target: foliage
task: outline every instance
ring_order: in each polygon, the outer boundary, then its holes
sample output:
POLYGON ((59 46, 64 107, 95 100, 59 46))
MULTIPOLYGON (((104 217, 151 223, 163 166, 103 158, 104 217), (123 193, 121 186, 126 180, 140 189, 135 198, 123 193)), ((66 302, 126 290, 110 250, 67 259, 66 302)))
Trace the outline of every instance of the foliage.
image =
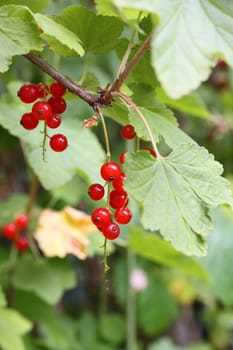
POLYGON ((0 142, 0 198, 0 226, 13 222, 18 214, 27 213, 30 219, 29 226, 22 231, 29 243, 29 252, 18 251, 16 241, 7 241, 2 228, 0 239, 0 349, 5 350, 121 350, 173 350, 177 349, 196 350, 227 349, 231 343, 233 312, 232 248, 233 216, 232 177, 233 169, 232 124, 233 56, 233 6, 231 1, 211 0, 188 1, 112 0, 62 0, 54 1, 2 0, 0 4, 0 142), (100 175, 100 167, 106 160, 118 162, 120 153, 127 151, 122 169, 126 176, 124 188, 129 196, 129 207, 133 214, 132 222, 121 227, 121 235, 116 241, 106 244, 101 233, 92 224, 89 214, 97 207, 109 207, 110 184, 104 184, 106 196, 97 203, 91 202, 87 193, 90 183, 104 182, 100 175), (55 131, 40 125, 29 132, 20 125, 20 117, 31 110, 32 104, 22 104, 16 93, 25 82, 51 84, 53 78, 67 88, 65 96, 68 107, 57 130, 68 138, 68 148, 63 152, 54 152, 49 149, 49 139, 55 131), (120 136, 120 127, 130 123, 135 129, 138 139, 125 141, 120 136), (180 323, 184 327, 186 338, 179 331, 180 323))

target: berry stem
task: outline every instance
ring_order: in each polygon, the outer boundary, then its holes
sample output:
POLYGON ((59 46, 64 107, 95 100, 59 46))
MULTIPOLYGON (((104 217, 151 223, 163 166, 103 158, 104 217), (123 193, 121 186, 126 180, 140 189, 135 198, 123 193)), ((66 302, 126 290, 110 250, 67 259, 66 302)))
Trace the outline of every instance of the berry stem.
POLYGON ((46 162, 46 156, 45 158, 46 150, 46 141, 47 137, 49 137, 47 133, 47 124, 45 120, 44 123, 44 127, 42 132, 43 134, 43 139, 41 147, 42 147, 42 157, 44 162, 46 162))
POLYGON ((161 159, 162 157, 160 154, 153 136, 152 132, 148 123, 146 119, 140 110, 137 106, 131 99, 130 97, 121 92, 113 92, 113 95, 121 97, 124 100, 131 106, 138 115, 142 121, 145 126, 149 136, 150 140, 155 152, 156 156, 157 159, 161 159))
POLYGON ((111 159, 110 145, 109 140, 107 129, 104 117, 99 107, 97 105, 96 109, 97 115, 100 117, 101 121, 104 134, 105 144, 106 149, 106 153, 107 161, 109 162, 111 159))
POLYGON ((108 290, 108 281, 107 276, 109 268, 110 269, 107 262, 107 255, 108 257, 107 248, 107 238, 105 238, 104 243, 104 255, 103 259, 104 267, 104 281, 105 289, 108 290))

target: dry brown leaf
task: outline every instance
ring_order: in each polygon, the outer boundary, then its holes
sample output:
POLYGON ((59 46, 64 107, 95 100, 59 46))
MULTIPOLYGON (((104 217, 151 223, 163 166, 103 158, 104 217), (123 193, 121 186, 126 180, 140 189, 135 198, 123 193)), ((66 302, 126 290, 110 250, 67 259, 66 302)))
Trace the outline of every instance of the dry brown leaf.
POLYGON ((80 259, 85 259, 87 255, 87 250, 89 243, 88 234, 96 229, 94 225, 92 224, 90 216, 83 212, 67 206, 65 209, 59 212, 48 209, 44 210, 40 216, 37 229, 34 236, 40 248, 46 256, 51 257, 57 256, 60 257, 64 257, 68 254, 72 254, 76 256, 80 259))

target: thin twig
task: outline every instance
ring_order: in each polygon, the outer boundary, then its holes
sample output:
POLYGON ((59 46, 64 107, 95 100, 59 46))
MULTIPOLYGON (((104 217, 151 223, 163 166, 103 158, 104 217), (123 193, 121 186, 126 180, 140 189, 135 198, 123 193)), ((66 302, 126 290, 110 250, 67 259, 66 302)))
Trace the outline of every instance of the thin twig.
POLYGON ((128 65, 111 87, 110 92, 118 91, 128 76, 132 71, 141 58, 149 48, 151 43, 153 33, 151 33, 144 42, 143 44, 136 53, 128 65))
POLYGON ((36 65, 54 79, 59 82, 71 92, 77 95, 81 98, 91 106, 94 106, 97 102, 100 96, 96 96, 92 95, 86 91, 83 87, 73 82, 59 72, 45 61, 38 56, 31 52, 23 56, 26 58, 36 65))

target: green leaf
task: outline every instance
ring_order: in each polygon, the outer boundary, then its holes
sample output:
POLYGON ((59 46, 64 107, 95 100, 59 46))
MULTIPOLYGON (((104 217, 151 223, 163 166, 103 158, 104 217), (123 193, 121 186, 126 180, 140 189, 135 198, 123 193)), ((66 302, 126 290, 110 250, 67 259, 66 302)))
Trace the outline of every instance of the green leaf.
POLYGON ((138 319, 140 328, 144 331, 147 336, 153 336, 159 334, 168 328, 173 321, 176 317, 178 312, 177 307, 172 297, 169 293, 165 285, 158 279, 154 279, 150 283, 149 287, 138 295, 138 319))
POLYGON ((122 343, 125 338, 125 323, 123 317, 119 314, 113 313, 110 313, 106 314, 102 314, 99 321, 100 331, 102 338, 111 343, 117 345, 121 343, 122 343))
POLYGON ((56 22, 51 18, 45 15, 39 14, 34 14, 35 18, 41 28, 43 32, 42 37, 47 40, 50 46, 53 50, 59 54, 62 54, 68 57, 71 50, 72 56, 76 54, 76 55, 81 56, 85 53, 80 41, 79 37, 63 25, 56 22))
POLYGON ((205 0, 192 1, 174 0, 175 1, 166 0, 162 1, 158 0, 121 0, 118 6, 142 10, 158 14, 160 18, 160 23, 155 31, 152 46, 152 63, 157 73, 158 78, 168 95, 174 98, 178 98, 194 89, 198 87, 200 83, 208 78, 212 67, 215 63, 217 57, 223 57, 232 67, 233 63, 233 29, 232 25, 233 13, 233 4, 231 1, 205 0))
POLYGON ((63 11, 61 15, 56 17, 55 20, 62 25, 75 34, 81 41, 82 45, 86 52, 91 52, 98 55, 108 52, 112 49, 117 45, 117 40, 121 33, 123 29, 123 25, 121 21, 116 18, 98 15, 84 7, 78 6, 70 6, 63 11))
POLYGON ((32 1, 30 0, 0 0, 0 6, 13 4, 14 5, 19 5, 28 7, 31 11, 36 12, 40 12, 44 10, 48 5, 49 4, 49 0, 32 1))
POLYGON ((4 72, 8 70, 8 68, 12 61, 12 57, 16 55, 22 55, 27 53, 31 50, 42 50, 42 45, 41 41, 39 37, 39 30, 35 22, 32 14, 28 8, 21 6, 10 5, 0 7, 0 40, 2 48, 0 52, 0 72, 4 72))
MULTIPOLYGON (((139 107, 145 118, 151 130, 154 137, 156 137, 158 142, 158 136, 161 136, 169 147, 173 148, 179 145, 186 143, 195 143, 190 137, 175 125, 175 121, 170 112, 163 104, 155 102, 152 106, 153 109, 156 110, 156 113, 142 107, 139 107)), ((129 115, 129 119, 130 123, 134 125, 138 136, 143 139, 149 141, 150 139, 147 131, 144 124, 137 114, 134 110, 130 110, 129 115)))
POLYGON ((31 329, 32 325, 28 320, 23 317, 17 312, 13 310, 7 309, 0 309, 0 345, 2 349, 7 350, 26 350, 23 343, 22 336, 31 329))
POLYGON ((76 282, 74 273, 69 265, 66 260, 58 259, 44 259, 40 261, 35 261, 29 256, 23 256, 17 264, 17 268, 13 277, 13 282, 16 288, 26 291, 30 291, 34 293, 43 300, 49 304, 54 304, 58 302, 62 296, 65 290, 72 288, 76 282))
POLYGON ((157 98, 168 106, 173 108, 179 111, 187 113, 197 117, 204 118, 210 118, 210 114, 201 98, 197 93, 193 93, 176 100, 173 99, 168 96, 167 95, 164 90, 160 89, 157 89, 156 92, 157 98))
MULTIPOLYGON (((39 178, 40 181, 46 189, 51 189, 59 187, 69 181, 78 171, 82 177, 91 182, 96 182, 99 177, 99 168, 104 159, 104 153, 95 135, 88 129, 83 129, 80 121, 69 118, 64 118, 61 125, 57 130, 58 133, 62 133, 67 136, 69 145, 67 149, 61 153, 51 151, 47 141, 46 162, 43 161, 41 145, 43 136, 40 132, 44 129, 42 123, 34 130, 28 131, 22 128, 19 122, 23 113, 28 112, 29 107, 21 103, 17 97, 17 91, 21 83, 17 82, 13 82, 9 84, 10 94, 3 95, 0 100, 1 101, 0 118, 0 124, 12 134, 20 138, 25 146, 25 153, 30 165, 39 178)), ((51 136, 54 132, 49 130, 51 136)))
POLYGON ((201 264, 193 258, 184 255, 176 251, 169 243, 164 241, 159 235, 151 234, 147 234, 140 228, 131 226, 130 228, 129 247, 136 253, 141 256, 150 260, 166 266, 180 269, 192 275, 197 276, 204 280, 204 281, 208 281, 208 275, 207 271, 203 268, 201 264))
POLYGON ((3 201, 5 202, 0 203, 0 214, 1 212, 0 221, 0 226, 4 225, 6 223, 12 222, 12 221, 16 215, 22 213, 22 212, 26 206, 28 199, 28 197, 24 194, 18 193, 14 193, 16 194, 12 195, 7 199, 3 201))
POLYGON ((145 108, 167 119, 176 126, 178 125, 177 121, 172 110, 168 109, 164 103, 159 100, 156 96, 156 93, 154 89, 146 85, 142 84, 132 84, 131 83, 130 88, 133 92, 132 100, 139 106, 144 106, 142 110, 142 111, 146 113, 146 117, 148 113, 145 110, 145 108))
POLYGON ((207 252, 204 237, 212 227, 209 215, 209 209, 222 204, 229 204, 233 208, 233 200, 228 181, 221 176, 223 170, 221 164, 215 161, 213 156, 204 148, 194 144, 185 143, 179 146, 173 150, 167 158, 162 158, 157 160, 146 151, 140 151, 135 154, 127 154, 124 169, 127 175, 125 184, 126 190, 143 206, 143 211, 141 220, 144 228, 151 230, 160 230, 161 235, 167 240, 171 242, 176 249, 188 255, 203 255, 207 252))
POLYGON ((210 274, 210 285, 211 291, 215 297, 228 306, 233 306, 233 279, 231 278, 232 274, 233 258, 232 254, 233 246, 233 219, 232 212, 228 210, 224 209, 213 212, 214 229, 208 237, 208 253, 206 257, 200 260, 204 266, 210 274))

